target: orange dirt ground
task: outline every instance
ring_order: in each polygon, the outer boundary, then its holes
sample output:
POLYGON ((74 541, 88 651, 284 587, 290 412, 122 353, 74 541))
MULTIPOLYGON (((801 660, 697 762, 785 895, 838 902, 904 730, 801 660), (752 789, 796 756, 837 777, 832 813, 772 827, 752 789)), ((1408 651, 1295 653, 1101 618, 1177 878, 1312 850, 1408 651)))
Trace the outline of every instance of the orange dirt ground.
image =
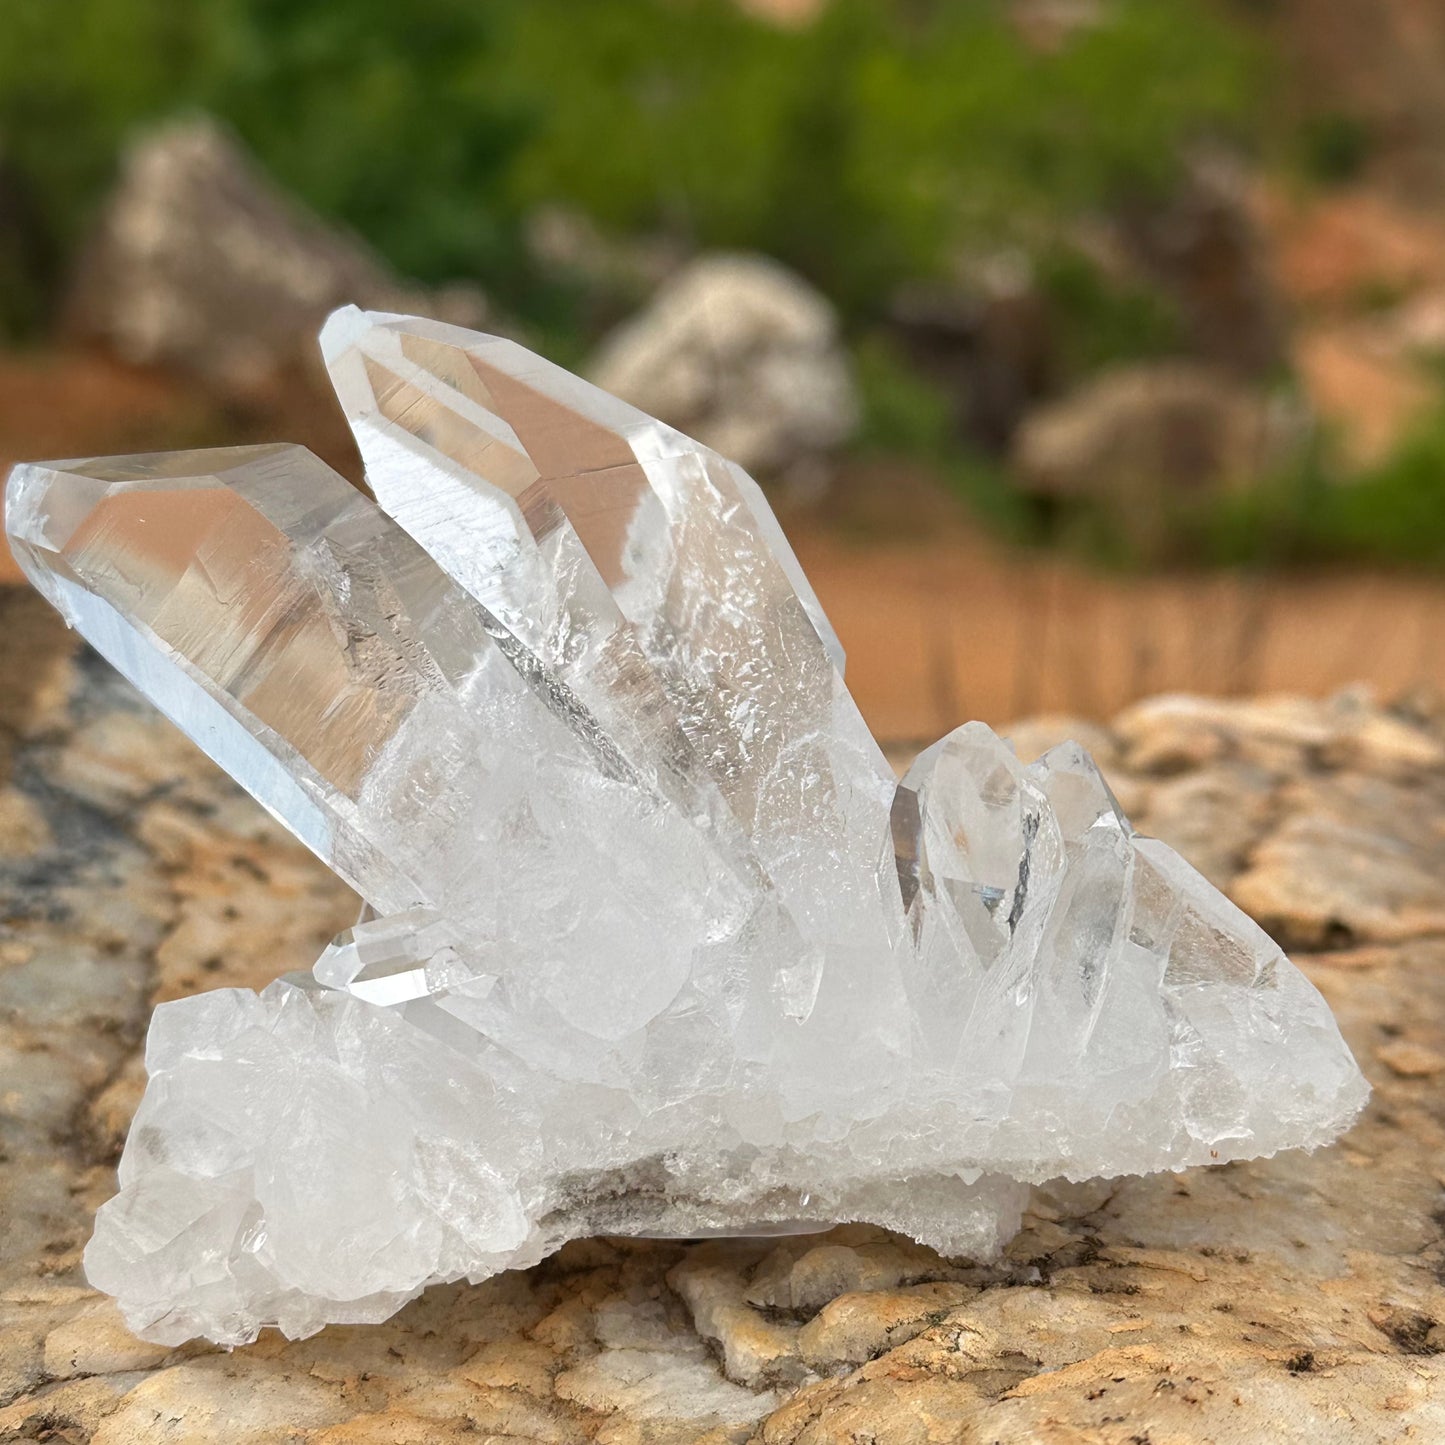
MULTIPOLYGON (((1174 575, 1140 578, 1099 575, 1067 560, 1036 553, 1020 554, 981 534, 913 479, 874 476, 869 484, 874 523, 854 515, 847 538, 812 515, 784 518, 805 566, 848 651, 850 685, 875 731, 890 742, 927 742, 970 716, 997 723, 1044 710, 1105 718, 1136 697, 1174 690, 1219 694, 1289 691, 1319 696, 1362 681, 1386 698, 1420 687, 1445 692, 1445 579, 1354 572, 1328 575, 1174 575), (925 535, 900 538, 883 516, 888 507, 916 516, 925 535)), ((242 439, 256 423, 227 416, 172 382, 91 356, 0 358, 0 471, 15 459, 144 450, 242 439)), ((262 432, 307 442, 336 461, 334 427, 308 435, 293 423, 262 432)), ((1 553, 0 579, 16 579, 12 561, 1 553)))
POLYGON ((1036 554, 1020 555, 963 529, 926 542, 867 545, 840 542, 824 533, 796 538, 799 555, 849 653, 849 685, 877 734, 889 740, 927 742, 970 717, 997 723, 1044 711, 1105 718, 1139 697, 1172 690, 1224 695, 1283 692, 1323 696, 1362 682, 1387 699, 1418 689, 1445 691, 1445 582, 1431 578, 1351 573, 1321 576, 1207 574, 1128 578, 1095 574, 1071 562, 1036 554))

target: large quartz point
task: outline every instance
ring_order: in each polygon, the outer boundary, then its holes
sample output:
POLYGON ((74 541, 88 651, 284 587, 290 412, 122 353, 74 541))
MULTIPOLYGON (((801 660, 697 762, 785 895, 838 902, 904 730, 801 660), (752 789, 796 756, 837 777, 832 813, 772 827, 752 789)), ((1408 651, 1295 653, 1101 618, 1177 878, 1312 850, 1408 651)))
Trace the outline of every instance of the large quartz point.
POLYGON ((293 1335, 388 1315, 429 1283, 529 1264, 578 1234, 756 1232, 872 1220, 959 1255, 990 1256, 1015 1228, 1027 1182, 1179 1168, 1327 1143, 1355 1116, 1366 1089, 1322 999, 1263 933, 1165 846, 1135 835, 1085 753, 1069 745, 1026 767, 981 723, 960 727, 896 781, 843 684, 840 648, 758 487, 733 464, 510 342, 422 320, 343 310, 323 332, 325 356, 367 465, 368 497, 296 446, 25 465, 9 480, 6 522, 16 557, 72 625, 367 900, 367 915, 305 974, 161 1005, 146 1046, 150 1083, 86 1259, 88 1273, 149 1339, 245 1342, 270 1323, 293 1335))

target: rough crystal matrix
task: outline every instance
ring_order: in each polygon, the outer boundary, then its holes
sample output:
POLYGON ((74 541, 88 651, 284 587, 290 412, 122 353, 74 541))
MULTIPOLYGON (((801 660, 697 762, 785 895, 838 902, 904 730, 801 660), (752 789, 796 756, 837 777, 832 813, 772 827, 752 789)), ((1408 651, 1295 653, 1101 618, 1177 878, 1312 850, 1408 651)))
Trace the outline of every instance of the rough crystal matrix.
POLYGON ((1263 933, 1165 846, 1134 834, 1087 755, 1067 745, 1026 767, 982 724, 967 724, 925 752, 898 784, 844 686, 837 642, 757 485, 730 462, 509 342, 418 319, 345 310, 322 333, 329 368, 367 464, 368 498, 297 446, 22 465, 8 483, 7 530, 28 575, 84 636, 368 901, 368 917, 326 949, 312 973, 161 1005, 147 1041, 149 1085, 86 1259, 88 1274, 150 1339, 246 1342, 266 1323, 303 1335, 330 1321, 380 1320, 431 1282, 530 1264, 578 1234, 748 1232, 869 1219, 956 1254, 987 1256, 1011 1233, 1027 1182, 1178 1168, 1328 1142, 1355 1116, 1366 1089, 1322 999, 1263 933))

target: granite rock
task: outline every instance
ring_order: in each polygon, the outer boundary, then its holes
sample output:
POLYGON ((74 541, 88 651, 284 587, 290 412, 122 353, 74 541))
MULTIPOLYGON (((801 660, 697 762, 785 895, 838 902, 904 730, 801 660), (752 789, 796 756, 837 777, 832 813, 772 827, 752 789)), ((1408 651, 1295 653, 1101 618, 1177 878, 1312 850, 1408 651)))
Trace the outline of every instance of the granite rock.
POLYGON ((599 386, 702 441, 751 472, 774 476, 806 466, 846 441, 858 423, 858 401, 833 310, 824 297, 780 264, 762 256, 722 254, 701 257, 667 280, 644 309, 609 335, 591 364, 591 376, 599 386))
POLYGON ((85 340, 99 341, 125 361, 173 369, 243 401, 270 399, 278 385, 316 371, 314 337, 323 318, 338 304, 355 301, 382 309, 415 310, 469 325, 489 315, 485 297, 467 285, 426 291, 395 276, 360 239, 310 213, 276 186, 236 137, 214 120, 199 117, 176 122, 139 137, 123 156, 118 180, 80 257, 67 305, 67 329, 85 340))
POLYGON ((1265 395, 1225 372, 1197 362, 1178 360, 1140 363, 1112 368, 1058 399, 1040 405, 1026 416, 1013 437, 1010 459, 1021 486, 1030 493, 1071 503, 1085 502, 1107 510, 1129 542, 1158 547, 1166 537, 1173 512, 1199 498, 1252 490, 1292 461, 1307 434, 1307 420, 1295 404, 1265 395))
POLYGON ((1377 1092, 1361 1122, 1333 1149, 1176 1174, 1035 1189, 1023 1229, 1001 1264, 984 1269, 859 1225, 818 1237, 728 1244, 582 1240, 531 1270, 429 1291, 387 1323, 287 1342, 272 1333, 235 1354, 192 1345, 172 1352, 131 1341, 80 1275, 79 1256, 95 1207, 110 1191, 115 1144, 134 1093, 135 1055, 153 1000, 214 986, 207 933, 219 915, 244 973, 309 964, 318 934, 349 922, 356 900, 91 658, 77 654, 57 622, 24 593, 0 593, 0 648, 19 684, 4 701, 0 772, 45 822, 0 849, 0 1126, 0 1441, 293 1441, 316 1445, 467 1441, 706 1445, 1059 1440, 1084 1445, 1212 1439, 1337 1444, 1445 1435, 1445 1125, 1438 1060, 1445 1059, 1445 949, 1428 906, 1374 908, 1391 926, 1371 925, 1347 879, 1284 849, 1300 817, 1337 820, 1360 868, 1387 876, 1399 857, 1428 876, 1445 793, 1445 766, 1431 725, 1354 700, 1276 705, 1187 701, 1137 708, 1101 733, 1111 779, 1137 799, 1138 820, 1189 851, 1202 841, 1186 785, 1221 809, 1238 786, 1250 821, 1209 864, 1241 902, 1268 877, 1282 933, 1330 1002, 1377 1092), (1341 730, 1389 745, 1338 746, 1341 730), (1212 739, 1198 757, 1180 739, 1212 739))

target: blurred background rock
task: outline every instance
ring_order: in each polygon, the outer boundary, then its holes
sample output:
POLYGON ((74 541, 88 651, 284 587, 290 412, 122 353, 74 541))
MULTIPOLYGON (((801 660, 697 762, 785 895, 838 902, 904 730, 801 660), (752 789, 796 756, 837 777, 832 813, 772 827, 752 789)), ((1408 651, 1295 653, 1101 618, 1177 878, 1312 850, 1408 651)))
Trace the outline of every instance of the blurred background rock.
POLYGON ((850 652, 853 686, 876 729, 897 742, 930 738, 969 715, 997 721, 1041 708, 1097 718, 1154 691, 1330 693, 1358 680, 1426 706, 1445 676, 1445 10, 1431 0, 613 0, 214 1, 7 0, 0 87, 0 460, 286 438, 305 442, 359 481, 359 466, 314 361, 317 322, 339 301, 422 312, 514 335, 737 457, 765 479, 850 652))

